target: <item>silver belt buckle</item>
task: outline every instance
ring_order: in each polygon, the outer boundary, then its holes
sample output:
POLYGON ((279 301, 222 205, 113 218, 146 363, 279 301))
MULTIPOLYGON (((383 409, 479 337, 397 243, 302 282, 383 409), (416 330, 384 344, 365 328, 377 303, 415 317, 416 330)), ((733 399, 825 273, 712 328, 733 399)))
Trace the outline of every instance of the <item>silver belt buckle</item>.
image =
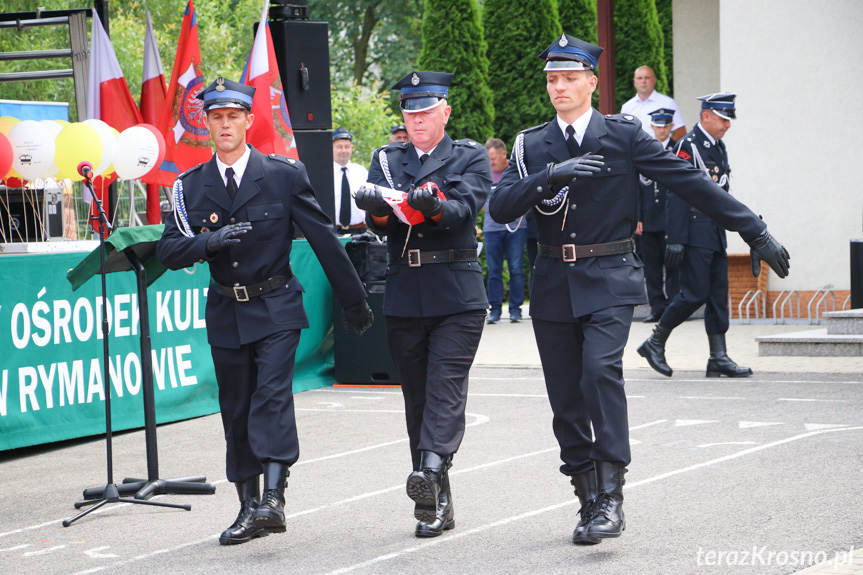
POLYGON ((245 302, 249 301, 249 298, 246 286, 235 286, 233 288, 234 294, 236 301, 241 302, 245 302))
POLYGON ((408 261, 409 267, 421 267, 420 253, 420 249, 413 249, 408 251, 408 261))
POLYGON ((562 246, 562 256, 564 262, 574 262, 577 260, 575 246, 574 244, 567 244, 562 246))

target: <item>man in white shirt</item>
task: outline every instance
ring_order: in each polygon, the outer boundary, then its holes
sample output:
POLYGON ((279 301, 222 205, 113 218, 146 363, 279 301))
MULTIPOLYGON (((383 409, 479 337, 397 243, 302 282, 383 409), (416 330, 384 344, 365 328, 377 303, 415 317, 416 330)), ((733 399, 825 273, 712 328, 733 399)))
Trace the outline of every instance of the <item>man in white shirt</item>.
POLYGON ((652 137, 653 133, 650 123, 650 113, 657 109, 662 108, 673 110, 673 129, 671 135, 672 140, 677 141, 686 134, 686 127, 678 106, 674 99, 655 90, 656 77, 652 68, 648 66, 641 66, 635 70, 633 82, 637 92, 636 96, 624 103, 621 109, 621 114, 630 114, 638 118, 641 122, 642 129, 652 137))
POLYGON ((351 162, 353 148, 352 141, 352 136, 344 127, 339 127, 333 133, 333 164, 335 199, 335 221, 337 232, 341 234, 359 234, 364 232, 366 228, 364 211, 357 208, 353 200, 353 195, 360 186, 365 183, 368 177, 368 170, 357 163, 351 162))

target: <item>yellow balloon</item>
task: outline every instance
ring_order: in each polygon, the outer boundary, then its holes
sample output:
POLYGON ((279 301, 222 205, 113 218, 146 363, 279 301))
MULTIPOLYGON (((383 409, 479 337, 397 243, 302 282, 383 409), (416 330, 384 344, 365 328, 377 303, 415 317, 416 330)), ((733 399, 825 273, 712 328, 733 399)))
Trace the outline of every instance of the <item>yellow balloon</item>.
POLYGON ((58 179, 68 178, 74 181, 80 181, 84 178, 78 173, 78 165, 83 161, 89 162, 94 168, 101 162, 103 151, 102 141, 97 131, 92 127, 84 123, 71 123, 63 127, 55 141, 56 148, 55 161, 59 169, 58 179))
MULTIPOLYGON (((4 122, 9 124, 9 129, 16 124, 20 122, 20 119, 10 116, 0 116, 0 122, 4 122)), ((8 131, 4 133, 8 136, 8 131)))

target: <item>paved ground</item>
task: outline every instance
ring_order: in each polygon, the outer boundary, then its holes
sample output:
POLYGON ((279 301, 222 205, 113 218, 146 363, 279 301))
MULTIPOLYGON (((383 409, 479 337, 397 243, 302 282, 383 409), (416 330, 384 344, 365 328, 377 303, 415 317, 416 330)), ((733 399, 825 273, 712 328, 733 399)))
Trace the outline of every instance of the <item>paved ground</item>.
MULTIPOLYGON (((626 487, 627 530, 622 538, 591 547, 574 547, 570 541, 578 507, 567 479, 558 473, 559 461, 530 323, 487 326, 471 381, 466 439, 451 471, 458 528, 435 540, 417 540, 413 535, 412 504, 403 491, 409 466, 400 393, 393 389, 323 388, 296 396, 303 455, 289 479, 287 532, 235 547, 219 547, 216 538, 237 514, 236 494, 224 480, 221 426, 216 415, 159 427, 160 464, 163 478, 203 474, 218 485, 215 496, 168 495, 155 500, 193 504, 191 512, 112 503, 65 529, 61 525, 83 488, 105 483, 104 440, 82 440, 0 455, 0 574, 167 573, 399 573, 437 571, 447 573, 570 573, 584 568, 609 573, 795 573, 832 559, 838 566, 820 566, 818 572, 848 573, 863 542, 863 510, 860 443, 863 438, 863 360, 838 358, 758 358, 754 336, 775 331, 797 331, 803 326, 731 326, 729 352, 739 362, 757 369, 753 379, 705 380, 707 346, 701 322, 687 322, 670 337, 669 361, 676 371, 670 380, 652 372, 634 350, 652 326, 635 324, 625 358, 633 456, 626 487)), ((141 431, 115 436, 115 479, 146 474, 141 431)))

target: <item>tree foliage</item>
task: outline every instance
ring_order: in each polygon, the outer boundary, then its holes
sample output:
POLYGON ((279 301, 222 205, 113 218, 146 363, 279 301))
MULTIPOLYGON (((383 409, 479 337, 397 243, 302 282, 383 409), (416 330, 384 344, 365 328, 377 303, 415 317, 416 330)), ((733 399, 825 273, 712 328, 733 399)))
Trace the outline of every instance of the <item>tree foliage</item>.
POLYGON ((656 90, 662 93, 668 93, 663 32, 659 22, 658 12, 654 0, 617 0, 614 5, 616 71, 616 95, 618 108, 634 95, 633 75, 636 68, 646 65, 653 69, 657 77, 656 90))
POLYGON ((333 128, 343 126, 352 134, 353 152, 351 160, 368 168, 373 151, 388 141, 391 127, 402 122, 400 118, 391 111, 389 100, 377 85, 361 86, 354 84, 348 89, 335 89, 332 93, 333 128))
POLYGON ((561 32, 556 0, 526 0, 518 3, 507 0, 484 0, 482 20, 488 47, 487 51, 490 68, 489 85, 493 93, 495 114, 494 129, 495 136, 503 139, 510 147, 516 134, 524 129, 551 119, 555 112, 547 96, 545 76, 542 63, 537 57, 561 32))
POLYGON ((492 122, 494 117, 492 94, 488 84, 488 62, 478 6, 475 0, 426 0, 422 29, 423 35, 423 46, 418 65, 422 70, 454 73, 454 77, 449 92, 449 104, 453 110, 446 130, 454 139, 469 138, 483 142, 493 134, 492 122))
POLYGON ((421 29, 424 0, 308 0, 310 19, 328 21, 329 27, 331 74, 334 84, 348 86, 352 83, 361 85, 367 82, 380 83, 384 89, 391 85, 416 65, 422 44, 421 29))
POLYGON ((673 80, 673 25, 672 10, 673 0, 655 0, 660 24, 663 32, 664 48, 664 61, 665 61, 668 90, 667 94, 673 96, 674 87, 673 80))
MULTIPOLYGON (((590 43, 596 45, 598 36, 597 25, 597 8, 595 0, 558 0, 558 6, 559 18, 563 32, 590 43)), ((599 88, 592 95, 592 104, 595 108, 599 108, 599 88)), ((602 69, 597 72, 602 73, 602 69)))

